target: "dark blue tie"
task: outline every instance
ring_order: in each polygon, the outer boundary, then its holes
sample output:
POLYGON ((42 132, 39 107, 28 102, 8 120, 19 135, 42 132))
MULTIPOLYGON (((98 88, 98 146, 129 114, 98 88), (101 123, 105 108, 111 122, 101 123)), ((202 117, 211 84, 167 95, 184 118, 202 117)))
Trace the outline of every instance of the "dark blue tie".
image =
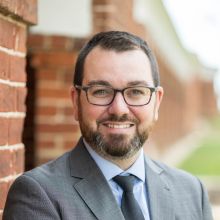
POLYGON ((131 175, 129 176, 117 176, 112 179, 123 189, 123 192, 121 204, 121 209, 123 214, 125 218, 125 220, 144 220, 144 217, 140 207, 134 196, 133 192, 133 188, 136 177, 135 177, 131 175))

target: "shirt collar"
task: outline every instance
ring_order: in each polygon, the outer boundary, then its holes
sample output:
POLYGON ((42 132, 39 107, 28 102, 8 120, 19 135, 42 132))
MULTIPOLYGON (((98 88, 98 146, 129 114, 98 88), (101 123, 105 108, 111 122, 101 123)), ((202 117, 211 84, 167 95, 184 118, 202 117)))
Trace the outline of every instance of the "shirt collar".
POLYGON ((108 181, 112 179, 114 177, 120 174, 121 175, 131 174, 137 177, 144 182, 145 182, 145 170, 144 155, 143 150, 142 148, 139 156, 132 166, 128 169, 124 171, 125 170, 123 170, 115 164, 105 159, 95 152, 84 139, 83 139, 85 146, 92 158, 93 158, 105 177, 108 181))

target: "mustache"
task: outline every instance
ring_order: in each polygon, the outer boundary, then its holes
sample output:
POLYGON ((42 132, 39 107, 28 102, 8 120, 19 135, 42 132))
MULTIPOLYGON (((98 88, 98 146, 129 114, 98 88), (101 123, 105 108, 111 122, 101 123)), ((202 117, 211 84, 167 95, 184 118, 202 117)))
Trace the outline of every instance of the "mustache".
POLYGON ((138 124, 139 122, 139 120, 135 118, 131 117, 126 114, 125 114, 121 116, 117 116, 119 115, 111 114, 113 115, 109 115, 108 117, 98 120, 97 119, 97 124, 104 123, 105 121, 120 122, 124 122, 128 121, 134 123, 134 124, 138 124))

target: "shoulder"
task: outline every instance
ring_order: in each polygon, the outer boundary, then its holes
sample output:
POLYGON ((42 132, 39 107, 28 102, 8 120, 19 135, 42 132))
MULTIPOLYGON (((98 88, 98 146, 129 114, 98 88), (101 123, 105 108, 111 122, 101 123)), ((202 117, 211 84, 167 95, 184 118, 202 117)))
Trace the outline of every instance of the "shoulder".
POLYGON ((65 172, 58 172, 66 169, 63 167, 67 166, 67 154, 66 154, 56 160, 50 162, 32 170, 24 173, 15 180, 10 188, 7 198, 4 211, 4 219, 49 219, 48 216, 50 216, 50 219, 59 219, 59 214, 57 210, 57 198, 60 198, 59 190, 62 186, 63 182, 58 178, 65 176, 65 172), (38 212, 35 211, 38 210, 38 212))
POLYGON ((168 166, 163 163, 149 159, 147 156, 145 159, 146 163, 146 172, 150 174, 149 178, 154 178, 164 184, 172 196, 175 205, 176 213, 178 209, 180 213, 184 210, 189 213, 189 210, 191 210, 191 213, 201 213, 201 216, 203 216, 203 219, 212 219, 212 217, 210 205, 207 191, 201 182, 199 178, 185 171, 168 166), (148 169, 151 171, 147 171, 148 169))
MULTIPOLYGON (((59 199, 61 195, 60 190, 69 187, 69 183, 70 179, 69 169, 67 169, 69 163, 68 160, 70 153, 66 153, 55 160, 51 161, 36 168, 32 170, 28 171, 24 173, 16 179, 10 187, 6 203, 6 209, 8 213, 9 208, 18 211, 17 206, 26 205, 21 209, 27 210, 30 205, 29 204, 35 203, 35 205, 42 209, 45 207, 49 207, 51 211, 55 209, 55 202, 58 197, 59 199)), ((33 206, 31 210, 35 210, 33 206)))
POLYGON ((173 180, 178 179, 180 178, 181 180, 184 179, 190 181, 195 181, 197 178, 193 175, 190 173, 180 169, 173 167, 171 167, 161 162, 157 161, 152 161, 163 170, 163 175, 167 176, 168 178, 173 179, 173 180))
POLYGON ((151 169, 152 169, 159 174, 160 178, 174 191, 181 193, 187 192, 188 193, 196 194, 200 197, 204 190, 204 188, 201 182, 198 177, 195 176, 188 172, 172 167, 168 166, 164 163, 146 158, 147 164, 150 170, 151 169))
POLYGON ((69 162, 69 154, 71 153, 65 153, 65 154, 58 158, 42 165, 24 173, 15 180, 11 186, 9 194, 13 192, 14 191, 16 191, 16 193, 21 193, 24 191, 30 191, 33 195, 33 193, 40 194, 38 193, 44 194, 45 191, 46 195, 49 192, 53 190, 51 189, 62 187, 63 184, 70 179, 69 162), (61 178, 64 181, 60 181, 61 178))
POLYGON ((24 174, 23 175, 31 177, 35 179, 42 178, 48 178, 54 176, 61 175, 65 175, 66 171, 67 172, 69 165, 69 158, 70 152, 68 152, 64 154, 56 159, 50 161, 35 168, 29 171, 24 172, 24 174))

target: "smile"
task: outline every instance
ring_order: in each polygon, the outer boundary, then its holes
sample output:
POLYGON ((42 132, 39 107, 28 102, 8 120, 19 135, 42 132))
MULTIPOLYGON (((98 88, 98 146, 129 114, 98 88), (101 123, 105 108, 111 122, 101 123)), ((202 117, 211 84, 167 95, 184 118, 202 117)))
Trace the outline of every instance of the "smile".
POLYGON ((122 129, 124 129, 132 127, 134 124, 118 124, 108 123, 104 123, 103 125, 109 128, 122 129))

